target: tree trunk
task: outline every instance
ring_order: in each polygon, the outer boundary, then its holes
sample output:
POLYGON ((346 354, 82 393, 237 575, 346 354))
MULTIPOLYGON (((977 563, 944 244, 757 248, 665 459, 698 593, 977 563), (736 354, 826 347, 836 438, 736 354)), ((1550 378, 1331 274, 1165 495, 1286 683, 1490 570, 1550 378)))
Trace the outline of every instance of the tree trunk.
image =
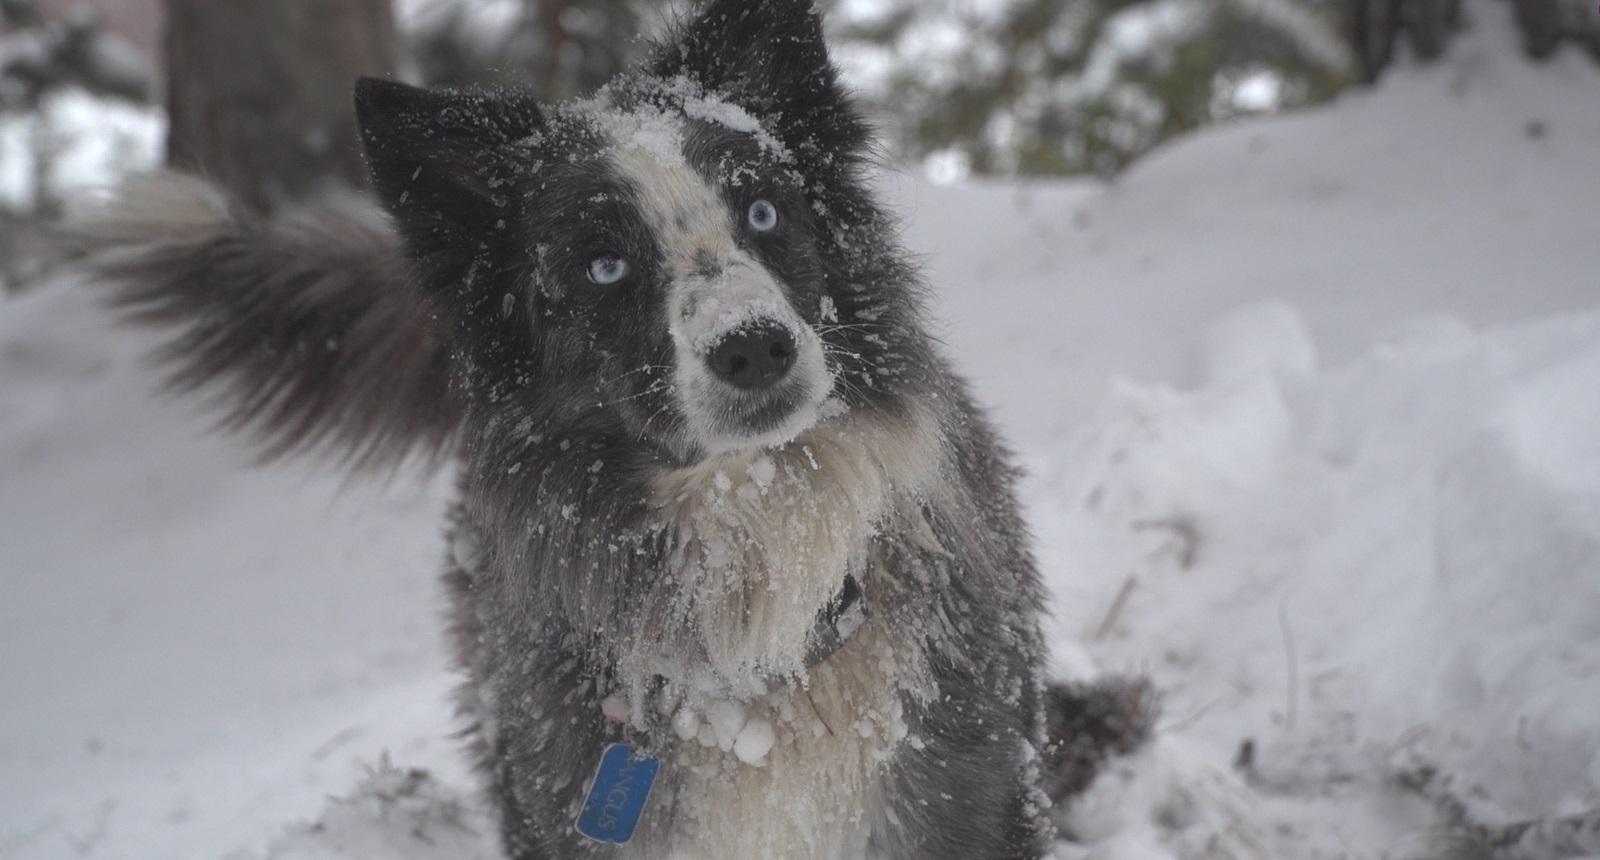
POLYGON ((365 188, 366 174, 353 117, 351 88, 357 76, 392 73, 397 45, 391 0, 167 0, 168 28, 166 49, 170 124, 167 155, 169 165, 206 175, 234 191, 247 203, 264 210, 313 193, 333 182, 365 188))

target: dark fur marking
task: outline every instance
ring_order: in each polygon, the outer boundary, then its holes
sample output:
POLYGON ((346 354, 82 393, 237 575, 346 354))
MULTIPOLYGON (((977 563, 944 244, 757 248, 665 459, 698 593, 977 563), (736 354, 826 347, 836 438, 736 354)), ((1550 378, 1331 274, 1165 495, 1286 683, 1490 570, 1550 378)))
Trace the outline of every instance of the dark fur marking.
MULTIPOLYGON (((706 249, 701 249, 696 252, 692 274, 706 280, 714 280, 720 277, 725 269, 725 263, 712 252, 706 249)), ((690 313, 691 303, 685 302, 685 314, 690 313)))

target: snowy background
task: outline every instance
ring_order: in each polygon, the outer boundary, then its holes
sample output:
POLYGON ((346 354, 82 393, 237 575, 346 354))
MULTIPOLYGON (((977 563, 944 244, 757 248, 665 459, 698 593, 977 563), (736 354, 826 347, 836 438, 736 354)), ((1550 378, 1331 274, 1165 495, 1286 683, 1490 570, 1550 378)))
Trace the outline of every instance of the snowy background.
MULTIPOLYGON (((886 184, 937 287, 945 337, 1030 470, 1024 500, 1055 601, 1049 631, 1061 675, 1147 671, 1166 692, 1166 714, 1154 746, 1117 766, 1061 817, 1078 841, 1060 847, 1066 860, 1447 858, 1440 834, 1491 836, 1518 822, 1541 821, 1504 858, 1600 857, 1600 837, 1562 830, 1600 808, 1600 70, 1570 53, 1536 68, 1518 58, 1505 5, 1471 7, 1478 26, 1432 68, 1398 70, 1373 91, 1348 93, 1328 108, 1211 130, 1163 148, 1115 182, 937 187, 894 176, 886 184)), ((0 304, 0 858, 473 860, 495 852, 453 739, 436 578, 447 476, 349 484, 309 463, 258 469, 237 441, 208 434, 204 405, 160 396, 158 376, 140 359, 157 340, 114 322, 90 288, 62 280, 0 304)))

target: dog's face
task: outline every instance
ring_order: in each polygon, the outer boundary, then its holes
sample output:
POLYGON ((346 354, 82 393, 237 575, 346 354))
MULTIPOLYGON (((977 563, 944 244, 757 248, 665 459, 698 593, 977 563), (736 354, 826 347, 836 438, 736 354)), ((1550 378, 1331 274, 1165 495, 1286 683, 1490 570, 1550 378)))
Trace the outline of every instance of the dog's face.
POLYGON ((512 301, 528 301, 534 327, 548 327, 544 365, 572 365, 556 376, 593 378, 604 401, 633 437, 665 440, 678 452, 727 449, 786 440, 815 422, 834 384, 822 341, 827 301, 816 226, 791 155, 775 140, 749 132, 755 123, 736 107, 694 92, 609 92, 595 105, 566 107, 558 114, 562 140, 583 140, 575 161, 558 164, 520 190, 526 208, 520 223, 527 283, 512 301))
POLYGON ((680 30, 646 68, 615 82, 590 101, 543 106, 521 91, 430 91, 366 79, 357 90, 358 111, 377 187, 392 212, 439 307, 456 319, 473 386, 487 402, 536 397, 568 419, 602 424, 681 463, 730 450, 782 443, 829 416, 874 399, 907 358, 893 343, 915 312, 908 285, 883 282, 910 278, 872 253, 881 218, 856 188, 866 130, 841 91, 809 0, 719 0, 680 30))

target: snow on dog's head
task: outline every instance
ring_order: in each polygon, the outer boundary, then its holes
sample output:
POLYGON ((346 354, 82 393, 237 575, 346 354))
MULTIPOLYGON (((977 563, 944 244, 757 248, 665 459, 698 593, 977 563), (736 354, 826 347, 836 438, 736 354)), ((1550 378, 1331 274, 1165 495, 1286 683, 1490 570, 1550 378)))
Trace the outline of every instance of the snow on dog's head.
POLYGON ((891 255, 876 254, 891 229, 860 185, 866 128, 842 92, 809 0, 720 0, 676 30, 644 66, 583 101, 542 106, 522 90, 427 91, 368 78, 357 89, 358 113, 377 186, 416 260, 424 287, 457 327, 468 389, 486 409, 519 412, 518 420, 555 433, 573 427, 643 446, 668 462, 686 464, 729 452, 783 444, 834 414, 897 400, 917 365, 915 276, 891 255))

